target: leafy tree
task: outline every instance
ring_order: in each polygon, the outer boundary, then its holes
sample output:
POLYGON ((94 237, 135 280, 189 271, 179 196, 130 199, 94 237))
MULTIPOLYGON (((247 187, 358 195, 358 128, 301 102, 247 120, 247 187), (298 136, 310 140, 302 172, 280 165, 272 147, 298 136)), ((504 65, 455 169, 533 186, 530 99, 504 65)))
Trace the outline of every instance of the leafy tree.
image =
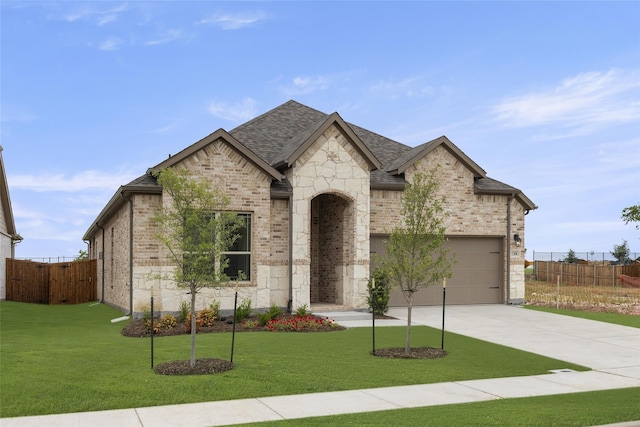
POLYGON ((577 263, 578 261, 578 259, 573 249, 570 249, 567 255, 564 260, 564 262, 569 263, 577 263))
POLYGON ((229 198, 216 188, 212 188, 206 180, 196 180, 189 176, 188 171, 184 168, 167 168, 157 174, 157 179, 164 191, 170 198, 170 203, 165 203, 163 207, 154 213, 152 222, 159 228, 155 236, 167 250, 168 257, 176 267, 171 276, 179 288, 186 289, 191 298, 191 353, 190 366, 195 366, 196 312, 196 294, 203 288, 213 288, 221 286, 229 280, 224 272, 229 263, 224 254, 238 237, 237 233, 240 223, 236 214, 224 210, 229 204, 229 198))
MULTIPOLYGON (((630 222, 640 223, 640 204, 624 208, 622 211, 622 218, 627 225, 630 222)), ((640 224, 636 224, 636 229, 640 229, 640 224)))
POLYGON ((444 246, 446 239, 443 221, 445 215, 443 208, 444 198, 437 195, 439 185, 436 177, 437 169, 422 174, 415 174, 412 185, 406 184, 401 203, 401 209, 403 224, 394 227, 387 243, 387 255, 382 264, 389 277, 389 281, 392 286, 398 286, 401 290, 407 305, 407 325, 405 347, 405 353, 410 354, 412 298, 420 288, 432 285, 451 275, 453 262, 449 257, 449 251, 444 246))
POLYGON ((630 252, 627 241, 623 239, 623 243, 620 245, 614 245, 614 249, 611 253, 616 260, 617 264, 626 264, 629 260, 629 256, 630 252))
POLYGON ((75 259, 76 260, 85 260, 89 258, 88 253, 86 250, 81 250, 83 249, 79 250, 78 254, 75 259))

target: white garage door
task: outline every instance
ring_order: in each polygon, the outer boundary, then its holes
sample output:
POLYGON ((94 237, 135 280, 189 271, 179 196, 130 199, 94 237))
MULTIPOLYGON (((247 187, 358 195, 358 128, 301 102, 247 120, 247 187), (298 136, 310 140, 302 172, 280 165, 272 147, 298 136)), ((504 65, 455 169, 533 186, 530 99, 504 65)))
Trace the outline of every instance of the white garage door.
MULTIPOLYGON (((452 253, 456 254, 457 263, 454 265, 452 277, 447 279, 446 304, 486 304, 503 302, 503 285, 504 281, 503 264, 503 238, 473 237, 454 237, 449 239, 447 245, 452 253)), ((413 305, 442 305, 442 285, 438 284, 427 288, 422 288, 413 296, 413 305)), ((385 252, 384 243, 386 236, 371 236, 372 272, 375 267, 375 259, 376 255, 384 257, 385 252)), ((400 290, 396 289, 391 292, 390 306, 402 306, 406 305, 404 298, 400 290)))

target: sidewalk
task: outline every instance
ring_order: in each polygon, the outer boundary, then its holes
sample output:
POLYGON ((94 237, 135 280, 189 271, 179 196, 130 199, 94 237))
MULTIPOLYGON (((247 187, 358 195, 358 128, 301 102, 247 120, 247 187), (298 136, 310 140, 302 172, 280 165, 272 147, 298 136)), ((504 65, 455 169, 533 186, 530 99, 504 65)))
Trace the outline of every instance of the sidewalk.
MULTIPOLYGON (((229 425, 244 423, 439 405, 610 389, 640 386, 640 335, 637 329, 502 305, 447 306, 445 330, 540 354, 593 368, 587 372, 566 371, 560 368, 558 372, 535 376, 464 381, 432 384, 260 398, 92 412, 1 419, 2 427, 69 426, 116 426, 127 427, 182 426, 188 427, 229 425)), ((325 312, 316 314, 330 317, 346 327, 371 326, 369 314, 358 312, 325 312)), ((413 310, 413 324, 441 327, 443 309, 435 307, 420 307, 413 310)), ((405 325, 405 309, 392 309, 389 314, 400 320, 376 321, 376 326, 393 325, 405 325)), ((628 427, 639 423, 623 423, 628 427)))

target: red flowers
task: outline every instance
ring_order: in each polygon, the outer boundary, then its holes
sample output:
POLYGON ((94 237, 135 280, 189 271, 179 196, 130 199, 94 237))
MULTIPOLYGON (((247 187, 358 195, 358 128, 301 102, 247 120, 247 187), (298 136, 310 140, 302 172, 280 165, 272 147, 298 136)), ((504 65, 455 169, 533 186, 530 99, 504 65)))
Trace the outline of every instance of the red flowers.
POLYGON ((279 318, 268 321, 265 326, 268 330, 275 331, 312 331, 332 329, 339 327, 331 319, 327 318, 322 319, 312 315, 297 316, 285 318, 279 318))

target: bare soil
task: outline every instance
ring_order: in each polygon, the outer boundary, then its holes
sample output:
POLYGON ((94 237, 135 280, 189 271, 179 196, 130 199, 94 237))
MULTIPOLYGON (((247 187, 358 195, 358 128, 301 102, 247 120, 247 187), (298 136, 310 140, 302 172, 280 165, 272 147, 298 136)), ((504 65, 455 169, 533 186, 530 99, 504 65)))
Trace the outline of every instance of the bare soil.
POLYGON ((390 348, 376 349, 374 353, 370 353, 374 356, 388 358, 418 359, 436 359, 445 357, 447 354, 445 350, 437 348, 427 347, 419 347, 415 348, 411 348, 409 354, 406 353, 404 348, 390 348))

